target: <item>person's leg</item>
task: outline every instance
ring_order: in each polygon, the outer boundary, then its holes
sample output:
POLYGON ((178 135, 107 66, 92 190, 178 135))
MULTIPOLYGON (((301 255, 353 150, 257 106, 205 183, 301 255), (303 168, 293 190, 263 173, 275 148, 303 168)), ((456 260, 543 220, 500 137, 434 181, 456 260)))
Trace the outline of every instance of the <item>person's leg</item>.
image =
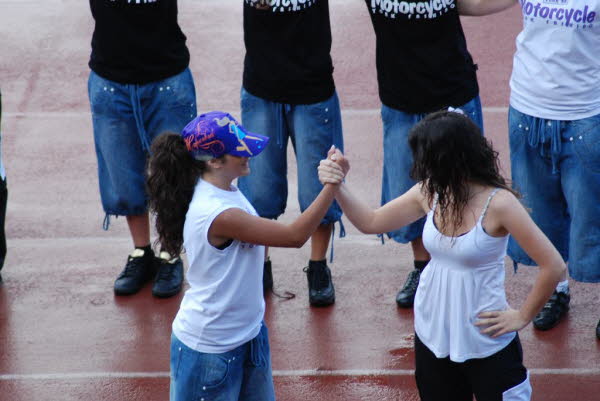
POLYGON ((326 255, 330 240, 333 228, 333 223, 320 224, 311 237, 311 252, 310 259, 315 261, 322 260, 326 259, 326 255))
POLYGON ((88 84, 88 90, 92 114, 97 161, 100 192, 103 207, 106 215, 104 228, 108 228, 109 216, 139 216, 128 219, 129 225, 136 249, 128 256, 126 266, 115 282, 114 290, 117 295, 135 294, 144 284, 154 276, 155 270, 154 255, 150 246, 150 240, 147 228, 146 205, 144 177, 146 154, 138 132, 134 106, 131 100, 130 86, 116 83, 102 78, 91 72, 88 84))
POLYGON ((170 401, 208 400, 215 401, 240 401, 240 391, 243 378, 244 362, 247 352, 247 343, 226 353, 215 354, 203 353, 188 347, 172 333, 170 351, 170 401))
MULTIPOLYGON (((301 211, 306 210, 318 195, 323 186, 318 179, 317 168, 321 160, 326 158, 328 150, 334 145, 343 151, 343 140, 341 114, 339 102, 336 92, 329 99, 315 104, 291 106, 287 119, 291 122, 290 134, 293 142, 298 168, 298 198, 301 211)), ((309 290, 309 303, 314 306, 326 306, 335 303, 335 291, 331 277, 331 273, 326 261, 326 255, 329 244, 334 223, 340 220, 342 212, 338 204, 333 202, 318 228, 311 238, 311 256, 306 271, 309 290)))
MULTIPOLYGON (((425 116, 421 114, 410 114, 382 105, 381 112, 383 124, 383 169, 381 205, 394 199, 409 190, 415 183, 410 177, 410 172, 413 160, 411 151, 408 142, 408 135, 411 128, 425 116)), ((425 219, 423 218, 415 222, 392 232, 386 234, 398 243, 411 243, 414 259, 414 268, 409 274, 403 286, 396 296, 396 301, 399 307, 412 307, 421 272, 431 258, 422 243, 421 237, 425 219)))
MULTIPOLYGON (((510 107, 509 114, 509 141, 513 187, 523 196, 523 202, 530 212, 532 218, 557 249, 565 261, 569 260, 569 252, 568 239, 570 235, 571 218, 563 191, 561 175, 566 172, 552 156, 552 149, 561 146, 560 134, 554 131, 559 128, 556 121, 543 120, 526 115, 510 107)), ((552 296, 542 310, 533 320, 534 327, 541 330, 547 330, 557 325, 560 319, 568 312, 570 297, 567 289, 559 288, 552 296)), ((527 265, 535 265, 535 263, 519 246, 511 236, 508 247, 508 253, 515 263, 527 265)), ((561 145, 566 145, 563 140, 561 145)))
MULTIPOLYGON (((241 104, 242 124, 248 131, 267 136, 271 139, 269 144, 263 152, 250 160, 250 175, 238 178, 238 187, 256 210, 259 216, 267 218, 275 219, 285 212, 288 194, 287 179, 287 145, 288 141, 287 126, 283 113, 283 105, 260 98, 251 94, 242 88, 241 93, 241 104)), ((273 286, 271 263, 266 249, 263 276, 263 290, 270 290, 273 286)))
MULTIPOLYGON (((0 271, 2 270, 4 263, 6 255, 7 250, 6 246, 5 225, 5 220, 8 194, 6 182, 6 178, 5 171, 2 159, 2 149, 1 124, 2 108, 2 104, 1 91, 0 94, 0 271)), ((0 283, 2 282, 2 278, 0 274, 0 283)))
POLYGON ((513 341, 503 349, 492 355, 486 358, 469 360, 464 363, 465 371, 467 374, 474 394, 477 401, 525 401, 530 400, 532 391, 528 375, 527 370, 523 365, 523 354, 518 334, 513 341))
POLYGON ((150 232, 149 217, 148 213, 140 215, 134 215, 126 216, 128 226, 133 242, 135 248, 142 248, 150 244, 150 232))
POLYGON ((420 340, 415 333, 415 377, 421 401, 473 401, 473 393, 467 379, 463 373, 461 364, 452 362, 448 357, 444 358, 437 358, 420 340))
POLYGON ((244 370, 242 384, 239 399, 241 401, 275 401, 274 387, 272 374, 270 350, 268 335, 268 330, 264 321, 259 335, 250 342, 249 352, 244 365, 244 370))
MULTIPOLYGON (((560 166, 563 189, 571 219, 569 246, 569 261, 568 265, 570 276, 577 281, 592 283, 600 283, 600 201, 600 136, 600 114, 586 119, 565 122, 561 122, 564 128, 562 132, 563 145, 562 152, 563 158, 560 166)), ((600 321, 596 328, 596 335, 600 339, 600 321)))
MULTIPOLYGON (((163 132, 168 131, 179 133, 196 115, 196 99, 194 82, 190 70, 186 69, 182 72, 167 79, 142 86, 139 91, 140 111, 143 118, 141 133, 141 138, 145 151, 149 152, 152 141, 163 132)), ((163 298, 173 296, 180 292, 183 286, 183 262, 178 255, 171 255, 161 249, 157 261, 157 269, 152 290, 154 296, 163 298)))

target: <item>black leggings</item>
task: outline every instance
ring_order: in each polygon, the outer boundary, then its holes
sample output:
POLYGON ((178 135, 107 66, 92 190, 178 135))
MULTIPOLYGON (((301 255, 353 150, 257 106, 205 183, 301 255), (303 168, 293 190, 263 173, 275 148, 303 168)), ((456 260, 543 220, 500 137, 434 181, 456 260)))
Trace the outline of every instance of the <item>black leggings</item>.
POLYGON ((521 384, 521 388, 510 391, 523 397, 531 391, 528 383, 524 383, 527 379, 527 371, 523 364, 523 357, 521 344, 518 336, 502 350, 488 357, 480 359, 471 359, 461 363, 453 362, 448 357, 439 359, 415 336, 416 381, 420 396, 422 401, 472 401, 474 394, 477 401, 501 401, 511 399, 527 399, 521 398, 503 397, 503 393, 521 384))

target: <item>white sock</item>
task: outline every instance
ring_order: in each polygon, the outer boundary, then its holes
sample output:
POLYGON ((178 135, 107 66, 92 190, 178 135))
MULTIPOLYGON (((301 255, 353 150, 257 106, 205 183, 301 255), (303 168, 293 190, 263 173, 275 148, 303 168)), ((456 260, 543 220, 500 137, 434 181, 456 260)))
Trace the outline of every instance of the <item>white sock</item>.
POLYGON ((567 278, 566 280, 562 281, 557 284, 556 291, 558 292, 569 293, 569 283, 567 278))

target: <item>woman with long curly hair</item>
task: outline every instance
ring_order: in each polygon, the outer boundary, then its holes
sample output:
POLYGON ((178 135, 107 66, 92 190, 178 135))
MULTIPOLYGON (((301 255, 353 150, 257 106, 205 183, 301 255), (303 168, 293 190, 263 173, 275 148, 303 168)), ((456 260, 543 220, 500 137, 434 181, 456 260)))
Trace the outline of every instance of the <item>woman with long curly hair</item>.
MULTIPOLYGON (((147 183, 151 210, 156 215, 156 227, 162 248, 172 255, 179 255, 185 248, 189 266, 187 277, 190 287, 186 292, 172 327, 171 352, 171 401, 194 400, 275 400, 267 329, 263 321, 265 304, 263 299, 262 278, 265 246, 301 247, 317 227, 334 198, 338 185, 326 185, 309 208, 289 225, 256 216, 256 211, 244 196, 232 183, 238 177, 248 175, 250 171, 248 159, 262 152, 269 141, 267 137, 248 132, 227 113, 211 112, 195 118, 183 130, 182 134, 164 133, 152 143, 147 183)), ((332 184, 336 181, 335 172, 329 179, 332 184)), ((342 174, 337 174, 337 182, 341 182, 342 174)))
MULTIPOLYGON (((414 305, 416 377, 418 389, 422 400, 472 401, 474 394, 478 401, 530 399, 531 390, 517 332, 528 324, 548 299, 565 268, 560 254, 535 224, 499 172, 498 155, 482 135, 477 125, 464 115, 454 111, 441 111, 429 115, 414 126, 409 135, 409 143, 414 159, 411 175, 417 184, 404 194, 374 211, 352 195, 344 183, 335 196, 349 220, 363 233, 378 233, 389 232, 426 216, 422 242, 433 257, 422 273, 414 305), (539 263, 540 271, 532 289, 520 309, 511 309, 507 302, 504 287, 504 263, 509 233, 539 263)), ((320 179, 325 184, 334 173, 347 173, 350 163, 338 152, 335 162, 324 159, 319 168, 320 179)))

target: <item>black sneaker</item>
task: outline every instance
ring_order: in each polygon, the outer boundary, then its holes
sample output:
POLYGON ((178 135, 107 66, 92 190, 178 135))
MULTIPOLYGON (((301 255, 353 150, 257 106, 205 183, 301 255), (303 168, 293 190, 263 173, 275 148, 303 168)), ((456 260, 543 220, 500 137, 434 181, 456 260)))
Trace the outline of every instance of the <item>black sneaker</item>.
POLYGON ((539 330, 548 330, 556 326, 569 309, 570 295, 564 292, 558 292, 555 290, 541 311, 537 314, 533 320, 533 326, 539 330))
POLYGON ((145 283, 149 281, 155 276, 156 270, 155 256, 153 251, 147 252, 141 249, 135 249, 128 257, 125 267, 116 280, 114 284, 114 291, 116 295, 129 295, 137 293, 142 288, 145 283))
POLYGON ((420 279, 421 269, 413 269, 408 275, 405 283, 401 290, 397 294, 396 298, 397 306, 405 308, 409 308, 413 307, 416 292, 420 279))
POLYGON ((596 335, 597 339, 599 339, 600 341, 600 319, 596 327, 596 335))
POLYGON ((335 301, 335 292, 331 277, 331 273, 325 261, 314 261, 310 260, 308 266, 302 270, 307 273, 309 292, 309 301, 312 306, 327 306, 333 304, 335 301))
POLYGON ((153 296, 161 298, 165 298, 173 296, 177 294, 181 291, 183 284, 183 263, 180 257, 172 258, 168 252, 160 252, 157 262, 158 265, 155 280, 152 289, 153 296))
POLYGON ((269 258, 264 262, 263 275, 262 281, 263 285, 263 291, 268 291, 273 289, 273 283, 272 268, 271 261, 269 258))

